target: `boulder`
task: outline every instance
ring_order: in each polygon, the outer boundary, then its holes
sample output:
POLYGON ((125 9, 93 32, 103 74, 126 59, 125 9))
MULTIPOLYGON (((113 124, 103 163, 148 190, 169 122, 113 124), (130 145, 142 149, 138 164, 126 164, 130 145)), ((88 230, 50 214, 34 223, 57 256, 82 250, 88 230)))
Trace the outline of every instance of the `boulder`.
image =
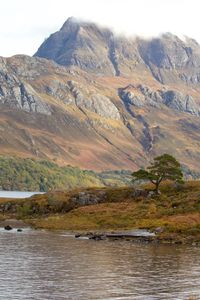
POLYGON ((10 225, 7 225, 3 228, 8 231, 9 231, 13 229, 10 225))
POLYGON ((75 234, 75 238, 77 238, 81 237, 81 234, 75 234))
POLYGON ((132 194, 132 195, 134 198, 141 197, 147 197, 149 192, 146 190, 140 189, 136 189, 132 194))
POLYGON ((90 236, 89 235, 89 239, 95 240, 96 241, 105 240, 106 238, 106 236, 102 234, 94 234, 90 236))
POLYGON ((77 206, 81 206, 92 205, 100 203, 104 201, 106 194, 104 191, 100 191, 96 193, 97 194, 86 192, 80 192, 71 199, 73 205, 77 206))

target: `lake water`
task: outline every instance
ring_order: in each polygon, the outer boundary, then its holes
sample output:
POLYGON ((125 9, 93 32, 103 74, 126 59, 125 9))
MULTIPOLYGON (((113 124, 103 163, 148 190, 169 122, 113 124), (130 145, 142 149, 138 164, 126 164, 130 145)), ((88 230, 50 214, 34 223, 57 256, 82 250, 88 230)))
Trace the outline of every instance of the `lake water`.
POLYGON ((140 299, 144 300, 161 299, 182 299, 187 299, 192 295, 200 300, 200 287, 199 283, 200 275, 200 248, 188 246, 135 244, 131 242, 111 241, 96 241, 85 239, 77 239, 64 233, 54 233, 46 231, 37 231, 26 229, 21 232, 12 231, 8 232, 0 228, 0 300, 62 300, 66 299, 75 300, 111 300, 140 299))
POLYGON ((0 191, 0 198, 26 198, 30 197, 35 194, 43 194, 39 192, 34 192, 18 191, 0 191))

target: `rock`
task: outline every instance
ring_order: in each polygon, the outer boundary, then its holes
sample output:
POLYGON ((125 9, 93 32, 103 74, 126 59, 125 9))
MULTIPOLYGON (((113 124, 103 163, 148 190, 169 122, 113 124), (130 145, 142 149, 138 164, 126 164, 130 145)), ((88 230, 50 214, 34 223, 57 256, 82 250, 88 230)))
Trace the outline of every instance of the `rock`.
POLYGON ((142 107, 147 105, 153 107, 160 108, 160 105, 163 101, 159 91, 155 91, 151 90, 148 86, 140 85, 137 86, 129 85, 127 87, 119 89, 119 95, 125 104, 125 105, 129 104, 133 105, 137 107, 142 107))
POLYGON ((122 90, 120 94, 120 95, 122 99, 125 103, 133 105, 137 107, 143 107, 145 104, 145 98, 141 95, 142 96, 136 95, 132 92, 130 91, 122 90))
POLYGON ((167 92, 162 93, 162 96, 164 104, 169 107, 180 112, 186 112, 194 115, 199 116, 199 114, 200 108, 192 97, 188 95, 183 95, 182 93, 175 91, 171 90, 165 91, 167 92))
POLYGON ((155 228, 154 232, 157 233, 161 233, 165 230, 164 229, 163 227, 159 227, 155 228))
POLYGON ((13 229, 10 225, 7 225, 3 228, 8 231, 9 231, 13 229))
POLYGON ((76 106, 82 110, 88 110, 97 114, 102 117, 110 119, 119 120, 120 118, 120 114, 117 108, 108 97, 105 96, 100 94, 93 94, 89 96, 83 95, 83 93, 81 90, 79 85, 74 81, 68 81, 68 85, 70 89, 70 90, 74 97, 76 106))
POLYGON ((151 198, 155 196, 161 195, 161 193, 158 189, 157 193, 154 189, 153 191, 149 191, 147 197, 150 198, 151 198))
POLYGON ((6 202, 8 203, 2 204, 2 210, 5 212, 7 212, 11 210, 12 208, 12 204, 10 202, 6 202))
POLYGON ((87 108, 99 115, 105 118, 116 120, 120 120, 120 114, 117 108, 112 102, 109 98, 103 95, 97 94, 93 94, 87 104, 85 102, 85 108, 87 108))
POLYGON ((75 238, 77 238, 81 237, 81 234, 75 234, 75 238))
POLYGON ((97 193, 96 194, 87 192, 80 192, 71 199, 73 205, 78 206, 84 206, 97 204, 103 202, 105 199, 106 193, 103 191, 97 191, 97 193))
POLYGON ((149 65, 152 64, 159 68, 168 69, 173 69, 177 67, 185 66, 188 60, 188 55, 187 51, 184 47, 184 44, 178 37, 168 33, 162 35, 161 38, 155 38, 145 43, 142 43, 141 50, 140 54, 141 53, 144 59, 149 65))
POLYGON ((90 236, 89 235, 89 239, 96 240, 96 241, 105 240, 106 238, 106 236, 101 234, 95 234, 90 236))
POLYGON ((19 229, 18 227, 17 232, 22 232, 23 231, 20 227, 19 229))
POLYGON ((155 196, 155 192, 153 191, 149 191, 148 194, 148 196, 146 197, 151 198, 155 196))
POLYGON ((132 197, 136 198, 141 197, 147 197, 149 193, 148 192, 147 190, 138 189, 136 190, 132 193, 132 197))
POLYGON ((8 76, 6 69, 5 73, 1 72, 0 81, 0 103, 7 105, 8 107, 20 109, 30 112, 36 112, 44 114, 49 115, 51 114, 51 110, 50 106, 46 103, 39 97, 37 93, 30 84, 23 82, 17 78, 14 74, 10 73, 8 76))
POLYGON ((162 98, 159 92, 158 91, 154 91, 150 88, 147 86, 141 84, 136 87, 140 90, 140 91, 146 98, 147 103, 149 101, 151 101, 157 103, 162 103, 162 98))

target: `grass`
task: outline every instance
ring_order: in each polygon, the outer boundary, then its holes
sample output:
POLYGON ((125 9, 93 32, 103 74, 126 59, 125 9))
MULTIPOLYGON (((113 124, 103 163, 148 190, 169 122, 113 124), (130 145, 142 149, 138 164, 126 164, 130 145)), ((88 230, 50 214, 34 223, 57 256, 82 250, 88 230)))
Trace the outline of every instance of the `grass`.
MULTIPOLYGON (((168 239, 200 241, 200 181, 186 182, 184 186, 180 188, 176 188, 172 183, 166 183, 161 186, 161 195, 152 198, 144 197, 133 197, 134 189, 129 187, 119 188, 92 188, 76 190, 69 192, 53 192, 42 195, 35 195, 30 199, 9 201, 5 199, 0 199, 0 207, 5 205, 6 202, 11 203, 12 209, 4 214, 17 217, 25 220, 30 224, 37 228, 42 228, 54 230, 70 230, 79 231, 112 230, 116 231, 120 230, 138 228, 145 228, 153 230, 159 228, 160 232, 158 236, 162 239, 168 239), (72 205, 71 200, 78 195, 81 191, 91 194, 94 198, 100 192, 105 192, 106 196, 103 202, 99 204, 83 206, 72 205)), ((145 188, 150 190, 151 186, 145 186, 145 188)))

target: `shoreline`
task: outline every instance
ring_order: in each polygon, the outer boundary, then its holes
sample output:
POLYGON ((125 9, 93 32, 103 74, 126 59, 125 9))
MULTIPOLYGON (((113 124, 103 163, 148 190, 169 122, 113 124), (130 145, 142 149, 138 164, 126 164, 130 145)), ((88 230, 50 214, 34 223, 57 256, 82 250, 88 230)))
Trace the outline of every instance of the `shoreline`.
MULTIPOLYGON (((0 220, 2 223, 6 219, 16 219, 36 229, 41 229, 67 231, 77 234, 86 235, 90 233, 102 236, 106 233, 114 233, 118 234, 123 231, 138 230, 144 229, 150 232, 155 233, 155 237, 141 238, 144 242, 186 244, 200 245, 200 207, 199 203, 200 186, 200 182, 196 181, 191 181, 186 183, 181 189, 177 189, 171 183, 166 183, 161 186, 161 194, 148 196, 151 187, 145 185, 143 189, 137 190, 132 187, 114 188, 93 188, 81 189, 70 191, 60 191, 50 192, 45 194, 35 195, 30 198, 18 200, 19 199, 0 199, 0 220)), ((140 240, 136 237, 124 236, 123 237, 108 237, 114 239, 131 239, 140 240)))
POLYGON ((193 236, 184 236, 172 235, 168 233, 162 234, 157 233, 146 228, 140 229, 142 228, 134 228, 130 230, 112 230, 114 229, 106 230, 88 230, 90 231, 79 230, 59 229, 47 228, 39 227, 34 227, 30 221, 30 219, 26 220, 21 220, 12 218, 8 218, 0 221, 0 228, 4 228, 8 225, 12 227, 14 230, 18 229, 22 229, 30 228, 34 230, 45 230, 53 232, 66 232, 70 235, 74 236, 75 239, 87 238, 91 240, 100 241, 104 240, 115 241, 125 241, 144 244, 165 245, 163 244, 170 245, 181 245, 200 246, 200 239, 197 239, 193 236))

